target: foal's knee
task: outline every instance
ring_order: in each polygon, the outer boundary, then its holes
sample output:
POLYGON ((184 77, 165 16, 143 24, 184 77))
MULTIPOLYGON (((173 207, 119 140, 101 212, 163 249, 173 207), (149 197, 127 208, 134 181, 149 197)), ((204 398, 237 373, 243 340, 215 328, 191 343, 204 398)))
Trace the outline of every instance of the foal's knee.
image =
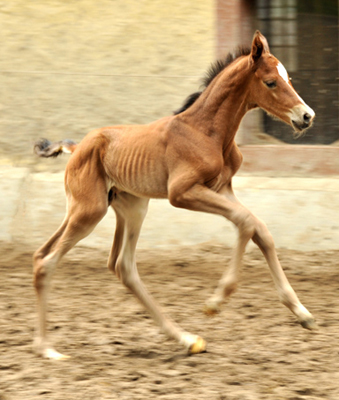
POLYGON ((235 220, 235 223, 239 231, 239 237, 244 240, 249 240, 254 236, 256 229, 257 224, 256 223, 256 218, 250 213, 244 215, 243 214, 235 220))
POLYGON ((273 237, 269 230, 264 222, 260 221, 256 229, 255 233, 253 237, 253 241, 261 248, 264 250, 269 250, 273 248, 275 246, 273 237))
POLYGON ((187 204, 189 201, 189 195, 188 197, 187 193, 183 193, 175 191, 170 191, 169 196, 169 201, 171 205, 177 208, 185 208, 187 204))

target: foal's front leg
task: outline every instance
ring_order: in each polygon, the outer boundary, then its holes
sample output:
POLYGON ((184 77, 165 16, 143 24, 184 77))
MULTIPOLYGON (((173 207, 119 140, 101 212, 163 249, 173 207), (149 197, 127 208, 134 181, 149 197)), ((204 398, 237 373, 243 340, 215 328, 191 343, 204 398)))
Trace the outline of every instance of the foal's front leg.
POLYGON ((255 234, 252 239, 254 243, 256 243, 262 252, 267 262, 281 302, 294 313, 303 327, 310 330, 316 330, 318 327, 311 313, 303 306, 288 280, 283 270, 279 261, 273 241, 273 239, 265 240, 265 239, 269 233, 266 226, 262 223, 261 223, 256 230, 255 234))
POLYGON ((297 317, 302 326, 308 329, 316 329, 317 326, 312 315, 308 311, 301 303, 286 277, 277 256, 272 236, 264 223, 256 217, 244 206, 237 200, 230 186, 225 191, 223 194, 217 193, 202 185, 197 184, 185 191, 181 189, 172 188, 170 200, 174 206, 221 215, 225 217, 237 226, 239 234, 237 245, 231 261, 230 269, 225 272, 213 296, 207 301, 206 308, 207 313, 212 314, 216 312, 223 301, 235 290, 237 281, 237 272, 240 266, 242 257, 247 243, 251 238, 257 244, 263 253, 268 263, 279 297, 283 304, 289 308, 297 317))
POLYGON ((251 213, 242 205, 233 192, 232 188, 230 186, 224 194, 235 203, 241 205, 251 215, 250 219, 252 220, 255 228, 254 230, 254 234, 251 238, 255 244, 257 244, 259 248, 262 252, 267 262, 281 302, 295 314, 303 327, 310 330, 317 329, 317 325, 311 313, 303 306, 288 280, 282 268, 276 252, 274 241, 272 236, 264 222, 251 213))

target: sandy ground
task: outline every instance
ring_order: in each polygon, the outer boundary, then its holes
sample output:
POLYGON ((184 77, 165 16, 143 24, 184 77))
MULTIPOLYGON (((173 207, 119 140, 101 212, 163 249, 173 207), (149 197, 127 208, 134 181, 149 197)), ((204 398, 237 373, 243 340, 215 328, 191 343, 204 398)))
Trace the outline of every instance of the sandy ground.
POLYGON ((279 255, 287 275, 302 301, 316 317, 320 328, 317 333, 306 331, 299 326, 292 314, 279 303, 269 272, 261 255, 256 249, 246 254, 239 289, 215 318, 206 317, 201 311, 205 300, 210 296, 232 252, 219 246, 200 245, 160 250, 140 250, 138 254, 139 270, 148 288, 171 317, 185 328, 204 337, 208 342, 208 352, 189 357, 181 347, 163 336, 133 296, 106 269, 106 252, 78 247, 67 256, 55 275, 50 303, 49 331, 57 350, 72 356, 68 361, 54 362, 39 358, 32 353, 31 345, 35 315, 35 300, 31 282, 31 254, 18 248, 3 247, 0 268, 0 400, 45 399, 53 400, 146 399, 274 400, 339 399, 338 323, 339 307, 338 286, 339 278, 338 261, 339 251, 313 252, 280 251, 279 255))

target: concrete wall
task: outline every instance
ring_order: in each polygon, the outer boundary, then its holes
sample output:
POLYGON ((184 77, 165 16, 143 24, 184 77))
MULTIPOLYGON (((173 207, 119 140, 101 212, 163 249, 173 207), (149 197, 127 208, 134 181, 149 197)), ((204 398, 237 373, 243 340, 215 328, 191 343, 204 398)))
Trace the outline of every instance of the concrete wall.
MULTIPOLYGON (((339 178, 334 176, 330 178, 280 177, 256 176, 243 174, 235 178, 233 183, 236 193, 242 202, 258 216, 266 222, 274 237, 277 247, 308 251, 339 249, 339 220, 336 216, 339 206, 339 178)), ((63 173, 31 173, 29 168, 2 166, 0 170, 0 194, 1 198, 0 219, 0 243, 11 243, 31 252, 46 241, 62 222, 65 212, 65 198, 63 186, 63 173)), ((223 217, 173 208, 167 200, 151 200, 138 245, 139 248, 158 248, 179 245, 192 245, 208 242, 229 247, 233 245, 236 239, 236 229, 223 217)), ((85 246, 110 250, 115 228, 115 214, 110 208, 107 214, 90 236, 80 243, 85 246)))

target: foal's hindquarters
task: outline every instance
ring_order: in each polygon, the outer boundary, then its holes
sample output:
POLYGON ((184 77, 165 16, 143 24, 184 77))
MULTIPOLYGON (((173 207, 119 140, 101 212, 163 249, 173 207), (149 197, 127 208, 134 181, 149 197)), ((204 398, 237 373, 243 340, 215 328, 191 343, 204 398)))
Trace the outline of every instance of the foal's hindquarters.
POLYGON ((99 154, 95 151, 86 159, 86 154, 80 154, 80 157, 75 156, 70 159, 65 172, 65 187, 67 199, 67 212, 64 220, 60 227, 44 245, 35 252, 33 259, 34 285, 37 293, 38 309, 38 324, 36 330, 36 335, 34 345, 36 352, 47 358, 53 358, 58 359, 65 358, 65 356, 55 351, 49 344, 47 340, 47 328, 46 324, 47 310, 47 300, 50 287, 50 283, 54 270, 61 259, 68 251, 74 247, 76 243, 88 235, 95 227, 107 212, 108 200, 106 193, 106 185, 103 170, 99 168, 93 168, 93 163, 95 164, 98 160, 99 154))

